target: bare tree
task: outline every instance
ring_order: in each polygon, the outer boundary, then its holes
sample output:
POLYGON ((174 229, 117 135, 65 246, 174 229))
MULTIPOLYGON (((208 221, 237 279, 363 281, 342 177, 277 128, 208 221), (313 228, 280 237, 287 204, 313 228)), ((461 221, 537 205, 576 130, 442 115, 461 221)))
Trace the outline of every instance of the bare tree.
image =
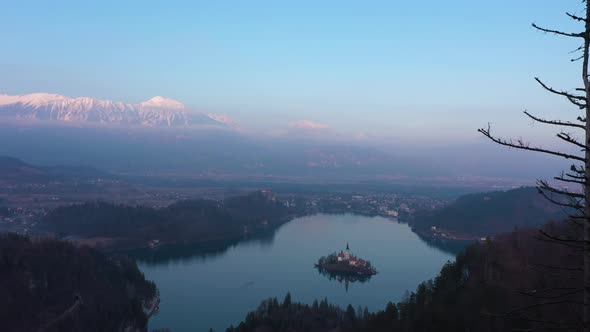
MULTIPOLYGON (((590 39, 590 7, 587 1, 583 0, 583 14, 579 15, 566 13, 568 17, 584 26, 583 32, 566 32, 543 27, 533 23, 534 28, 545 33, 581 40, 581 45, 575 50, 570 53, 578 54, 570 61, 575 62, 581 62, 582 66, 581 70, 582 86, 569 90, 563 90, 555 89, 538 78, 534 78, 541 87, 552 94, 565 98, 576 108, 581 110, 581 114, 573 121, 546 119, 524 111, 525 115, 536 122, 560 128, 555 137, 574 148, 579 149, 580 153, 571 153, 564 151, 548 149, 538 146, 532 146, 521 139, 505 139, 492 135, 490 126, 477 130, 495 143, 512 148, 543 153, 560 157, 572 162, 568 170, 553 178, 554 181, 538 180, 539 192, 549 200, 554 203, 569 209, 570 213, 570 221, 580 226, 581 236, 577 239, 564 238, 541 231, 541 236, 544 240, 571 247, 583 251, 583 286, 578 289, 568 289, 554 298, 571 295, 573 291, 583 292, 583 304, 582 331, 590 332, 590 188, 587 171, 590 167, 590 121, 590 111, 588 107, 590 99, 590 80, 588 74, 590 39), (576 135, 568 130, 583 132, 584 141, 577 140, 576 135), (570 190, 559 184, 576 185, 580 189, 570 190)), ((532 306, 537 307, 544 304, 540 303, 532 306)), ((556 267, 563 269, 570 269, 567 267, 556 267)), ((562 329, 571 329, 570 325, 562 329)), ((559 290, 549 289, 554 293, 559 290)), ((529 308, 518 308, 522 311, 529 308)), ((559 303, 557 298, 553 303, 559 303)))

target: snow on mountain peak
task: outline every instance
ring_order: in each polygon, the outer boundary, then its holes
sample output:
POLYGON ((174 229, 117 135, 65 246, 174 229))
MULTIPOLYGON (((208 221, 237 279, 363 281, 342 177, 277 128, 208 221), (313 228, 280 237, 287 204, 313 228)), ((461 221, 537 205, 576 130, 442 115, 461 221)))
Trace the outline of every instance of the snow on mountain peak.
POLYGON ((156 96, 146 101, 141 103, 140 105, 144 107, 162 108, 167 109, 186 109, 187 107, 183 104, 173 99, 167 98, 160 96, 156 96))
POLYGON ((208 117, 216 121, 224 124, 230 127, 237 129, 239 129, 237 122, 230 117, 224 114, 216 114, 210 113, 209 112, 208 117))
POLYGON ((92 122, 134 125, 176 127, 187 127, 195 125, 227 125, 228 119, 214 118, 202 113, 189 111, 187 106, 173 99, 157 96, 138 104, 102 100, 89 97, 72 98, 56 94, 42 93, 35 93, 24 95, 12 95, 0 94, 0 118, 12 117, 21 119, 75 122, 92 122))
POLYGON ((0 105, 7 105, 11 104, 20 103, 32 106, 37 106, 42 105, 53 102, 59 102, 67 99, 67 97, 58 94, 42 93, 32 93, 34 94, 18 95, 14 95, 0 94, 0 105))
POLYGON ((329 128, 327 125, 310 120, 302 120, 294 122, 293 122, 289 124, 289 127, 298 129, 311 130, 321 130, 329 128))

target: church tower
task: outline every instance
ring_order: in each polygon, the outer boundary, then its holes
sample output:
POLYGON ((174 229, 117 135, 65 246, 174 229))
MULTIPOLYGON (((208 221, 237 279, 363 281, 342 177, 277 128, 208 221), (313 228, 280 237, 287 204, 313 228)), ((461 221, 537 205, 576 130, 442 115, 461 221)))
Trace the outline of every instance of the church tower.
POLYGON ((345 254, 345 260, 349 260, 350 258, 350 252, 348 242, 346 247, 345 254))

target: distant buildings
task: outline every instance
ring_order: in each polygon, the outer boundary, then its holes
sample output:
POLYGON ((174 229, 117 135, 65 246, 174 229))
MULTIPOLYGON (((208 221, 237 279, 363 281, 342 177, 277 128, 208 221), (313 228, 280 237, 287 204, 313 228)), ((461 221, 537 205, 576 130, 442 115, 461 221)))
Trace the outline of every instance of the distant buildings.
POLYGON ((276 196, 271 189, 262 189, 259 191, 262 196, 269 200, 274 202, 277 199, 276 196))

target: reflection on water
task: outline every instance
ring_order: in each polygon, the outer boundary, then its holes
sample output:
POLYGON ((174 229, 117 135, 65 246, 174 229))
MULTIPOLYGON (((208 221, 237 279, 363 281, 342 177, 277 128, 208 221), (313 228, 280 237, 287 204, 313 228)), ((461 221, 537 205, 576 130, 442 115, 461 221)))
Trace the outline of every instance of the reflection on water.
MULTIPOLYGON (((227 239, 202 243, 198 243, 167 245, 155 248, 147 248, 125 251, 124 253, 147 265, 157 265, 170 263, 189 262, 195 259, 205 261, 209 259, 214 259, 222 255, 232 248, 240 244, 247 244, 251 243, 260 245, 262 247, 272 247, 276 232, 276 229, 265 232, 241 237, 233 239, 227 239)), ((453 241, 442 239, 434 239, 415 234, 429 247, 437 249, 454 256, 464 250, 472 242, 466 241, 453 241)))
POLYGON ((406 290, 414 290, 419 282, 436 276, 443 264, 455 257, 448 253, 431 247, 414 234, 408 226, 384 218, 353 215, 329 215, 320 214, 296 219, 283 225, 276 231, 250 238, 199 245, 172 246, 134 252, 146 277, 156 282, 160 291, 161 301, 159 314, 150 320, 150 329, 168 328, 175 332, 208 330, 223 331, 231 324, 235 325, 245 318, 247 312, 255 310, 262 300, 272 297, 282 298, 290 291, 294 300, 311 304, 316 299, 327 298, 330 302, 344 307, 348 305, 367 307, 371 311, 382 309, 390 301, 399 301, 406 290), (346 278, 318 272, 314 265, 321 254, 343 247, 347 243, 360 256, 369 260, 379 268, 379 273, 365 280, 346 278))
POLYGON ((342 274, 331 272, 325 269, 318 267, 316 267, 320 275, 329 278, 327 279, 339 282, 340 284, 344 284, 345 290, 348 291, 350 283, 358 282, 361 283, 365 283, 371 279, 372 275, 360 275, 342 274))
POLYGON ((127 251, 124 253, 147 265, 157 265, 173 263, 191 262, 195 260, 205 261, 217 258, 221 256, 239 244, 254 244, 258 245, 262 248, 272 246, 275 234, 274 230, 270 231, 232 239, 228 239, 203 243, 182 244, 166 245, 155 248, 146 248, 127 251))
POLYGON ((422 236, 418 234, 417 236, 429 246, 429 247, 434 248, 455 256, 459 253, 463 251, 466 247, 473 243, 473 241, 457 241, 445 239, 437 239, 427 238, 422 236))

